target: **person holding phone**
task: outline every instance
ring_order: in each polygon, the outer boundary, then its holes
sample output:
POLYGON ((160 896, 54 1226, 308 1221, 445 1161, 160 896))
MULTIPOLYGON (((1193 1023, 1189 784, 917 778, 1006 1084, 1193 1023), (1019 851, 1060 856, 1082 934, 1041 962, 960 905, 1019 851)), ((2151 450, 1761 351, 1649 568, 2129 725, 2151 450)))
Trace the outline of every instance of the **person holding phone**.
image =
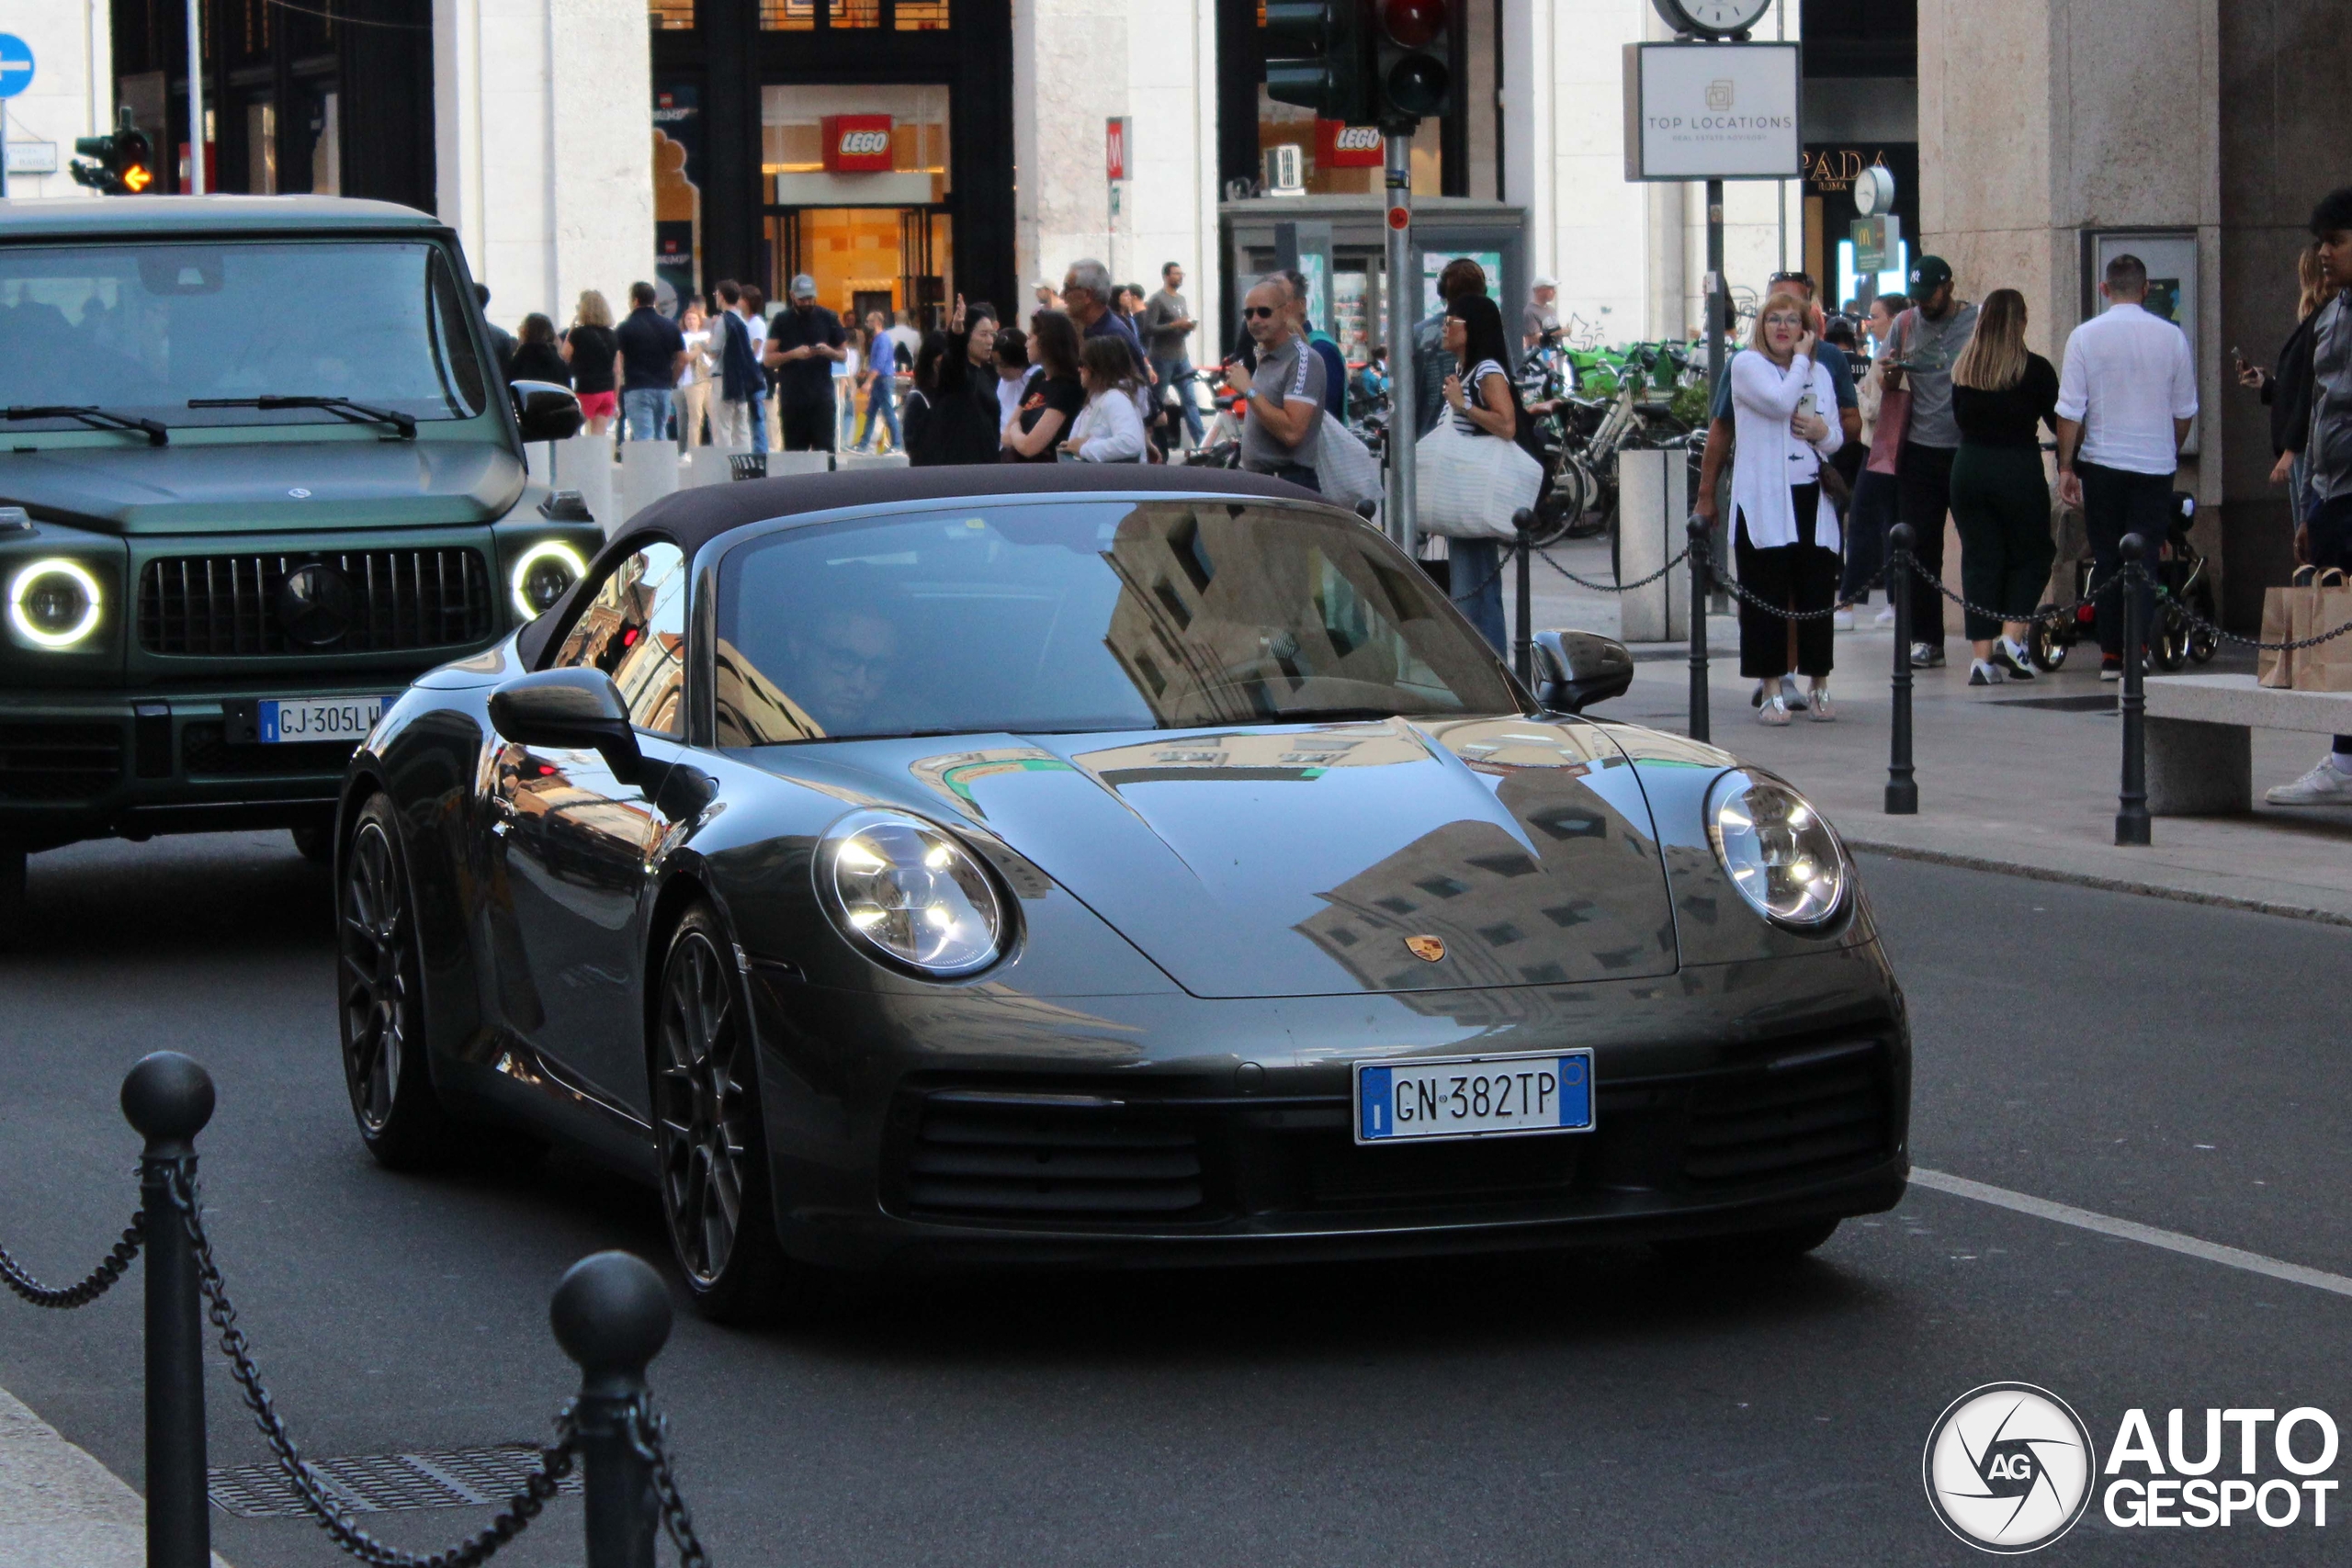
MULTIPOLYGON (((1819 480, 1823 461, 1844 445, 1835 385, 1818 362, 1807 300, 1795 289, 1779 288, 1768 297, 1758 317, 1748 352, 1736 356, 1730 368, 1736 439, 1731 487, 1734 548, 1739 581, 1755 598, 1776 608, 1800 614, 1831 609, 1840 571, 1839 520, 1819 480)), ((1741 674, 1758 682, 1752 700, 1761 724, 1785 727, 1794 707, 1788 619, 1742 599, 1739 609, 1741 674)), ((1802 706, 1818 723, 1837 717, 1827 685, 1834 663, 1835 636, 1826 614, 1795 621, 1795 668, 1810 681, 1802 706)))

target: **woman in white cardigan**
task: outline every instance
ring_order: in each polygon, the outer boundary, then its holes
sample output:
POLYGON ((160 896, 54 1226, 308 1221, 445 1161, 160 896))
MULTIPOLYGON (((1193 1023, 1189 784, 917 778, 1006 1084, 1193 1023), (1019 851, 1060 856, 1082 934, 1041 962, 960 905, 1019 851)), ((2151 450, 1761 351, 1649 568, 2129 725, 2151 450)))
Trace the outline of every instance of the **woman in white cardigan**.
POLYGON ((1758 599, 1790 611, 1826 613, 1792 623, 1742 601, 1739 609, 1742 675, 1758 680, 1754 701, 1760 723, 1786 726, 1792 708, 1803 707, 1816 722, 1835 719, 1827 684, 1833 663, 1834 636, 1828 612, 1834 605, 1841 570, 1839 521, 1821 489, 1822 462, 1842 445, 1832 379, 1815 359, 1808 306, 1793 292, 1775 291, 1760 310, 1748 352, 1736 355, 1730 367, 1736 442, 1731 497, 1735 513, 1733 535, 1738 580, 1758 599), (1792 641, 1796 670, 1809 678, 1811 689, 1800 702, 1790 676, 1792 641))
POLYGON ((1144 462, 1147 457, 1148 436, 1135 400, 1136 384, 1130 355, 1122 337, 1107 334, 1084 340, 1080 355, 1080 382, 1089 397, 1063 449, 1081 462, 1144 462))

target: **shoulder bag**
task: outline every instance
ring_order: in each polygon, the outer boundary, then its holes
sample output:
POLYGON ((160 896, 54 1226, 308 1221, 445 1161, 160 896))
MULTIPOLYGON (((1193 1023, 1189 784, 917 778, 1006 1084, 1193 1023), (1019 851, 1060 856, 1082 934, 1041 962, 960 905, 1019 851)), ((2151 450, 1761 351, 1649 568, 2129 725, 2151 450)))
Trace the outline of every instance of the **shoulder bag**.
MULTIPOLYGON (((1879 412, 1866 466, 1867 471, 1890 476, 1896 472, 1900 450, 1907 433, 1911 409, 1911 392, 1907 374, 1901 388, 1883 389, 1879 412)), ((1907 345, 1918 320, 1916 307, 1899 316, 1890 337, 1888 358, 1900 358, 1894 346, 1898 341, 1907 345)))
POLYGON ((1418 526, 1426 533, 1452 538, 1516 540, 1515 512, 1533 506, 1544 477, 1544 466, 1510 440, 1464 433, 1449 414, 1416 444, 1416 502, 1418 526))

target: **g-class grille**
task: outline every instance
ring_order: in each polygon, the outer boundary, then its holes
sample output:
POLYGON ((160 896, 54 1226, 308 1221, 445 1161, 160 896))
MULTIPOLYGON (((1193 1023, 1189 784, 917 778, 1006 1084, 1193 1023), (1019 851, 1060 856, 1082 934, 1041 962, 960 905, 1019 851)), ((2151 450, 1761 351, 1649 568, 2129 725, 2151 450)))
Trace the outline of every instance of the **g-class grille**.
POLYGON ((149 561, 141 575, 138 631, 142 650, 159 655, 221 657, 379 652, 446 649, 481 642, 494 629, 496 597, 482 553, 471 547, 176 557, 149 561))

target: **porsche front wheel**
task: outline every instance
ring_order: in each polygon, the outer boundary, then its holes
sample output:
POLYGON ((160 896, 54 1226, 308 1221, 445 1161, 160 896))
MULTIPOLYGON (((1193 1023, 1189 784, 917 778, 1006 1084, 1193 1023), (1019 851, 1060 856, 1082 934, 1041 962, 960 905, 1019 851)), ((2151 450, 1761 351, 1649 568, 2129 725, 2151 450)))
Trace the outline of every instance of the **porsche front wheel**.
POLYGON ((449 1122, 431 1083, 425 1055, 417 931, 395 815, 388 799, 378 795, 358 814, 347 847, 338 895, 339 1009, 345 1079, 361 1136, 374 1158, 391 1169, 412 1169, 430 1162, 448 1147, 449 1122))
POLYGON ((654 1017, 650 1063, 662 1208, 673 1247, 699 1312, 718 1322, 741 1323, 766 1319, 781 1307, 788 1269, 775 1234, 752 1035, 741 981, 731 958, 732 947, 709 906, 697 903, 684 916, 668 946, 654 1017))

